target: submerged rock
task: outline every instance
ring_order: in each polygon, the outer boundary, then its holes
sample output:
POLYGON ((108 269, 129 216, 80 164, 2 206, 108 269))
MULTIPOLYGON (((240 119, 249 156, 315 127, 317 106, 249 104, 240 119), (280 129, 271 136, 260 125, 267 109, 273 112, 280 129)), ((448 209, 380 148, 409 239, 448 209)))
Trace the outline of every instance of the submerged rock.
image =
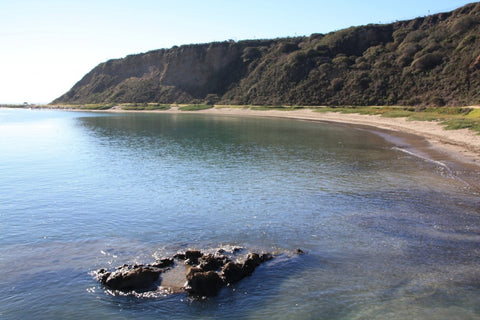
POLYGON ((126 292, 133 291, 148 291, 157 290, 161 284, 161 279, 160 274, 168 270, 185 272, 185 284, 181 290, 170 290, 173 292, 187 292, 189 295, 210 297, 218 294, 222 287, 235 283, 252 274, 258 266, 267 261, 273 259, 272 253, 249 253, 242 259, 237 259, 236 254, 242 250, 231 250, 231 255, 226 255, 227 251, 223 249, 219 249, 215 254, 205 254, 198 250, 188 250, 183 253, 178 253, 171 258, 163 258, 151 264, 130 266, 125 264, 114 271, 110 272, 105 269, 101 269, 97 271, 97 277, 101 284, 110 289, 126 292), (184 271, 176 268, 186 268, 184 271), (238 261, 232 261, 233 258, 238 261))

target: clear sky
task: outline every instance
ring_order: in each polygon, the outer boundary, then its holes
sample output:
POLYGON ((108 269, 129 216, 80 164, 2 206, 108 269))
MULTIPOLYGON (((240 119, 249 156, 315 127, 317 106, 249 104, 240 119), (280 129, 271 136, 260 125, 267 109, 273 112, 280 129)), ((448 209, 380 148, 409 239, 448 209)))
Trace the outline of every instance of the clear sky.
POLYGON ((257 39, 309 35, 313 33, 325 33, 353 26, 375 23, 388 23, 452 10, 473 1, 451 0, 373 0, 369 1, 347 0, 324 1, 320 0, 179 0, 0 0, 0 103, 48 103, 67 91, 90 70, 100 63, 110 59, 161 48, 169 48, 175 45, 230 40, 257 39))

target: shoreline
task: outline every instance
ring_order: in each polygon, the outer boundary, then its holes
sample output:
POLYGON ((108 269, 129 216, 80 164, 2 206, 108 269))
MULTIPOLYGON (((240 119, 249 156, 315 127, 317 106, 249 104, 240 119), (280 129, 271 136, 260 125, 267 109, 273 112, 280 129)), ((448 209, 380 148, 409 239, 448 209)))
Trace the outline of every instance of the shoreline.
POLYGON ((352 125, 373 129, 387 133, 406 135, 412 135, 424 138, 433 147, 457 157, 460 161, 479 166, 480 170, 480 136, 468 129, 446 130, 437 122, 431 121, 410 121, 405 118, 389 118, 376 115, 347 114, 334 112, 316 112, 311 109, 303 109, 292 111, 270 110, 253 110, 245 108, 239 108, 217 107, 209 109, 194 111, 180 111, 176 106, 168 110, 154 110, 150 111, 114 109, 99 111, 100 112, 137 113, 162 113, 185 114, 206 114, 232 116, 266 117, 283 118, 311 121, 327 122, 352 125))
POLYGON ((292 119, 304 121, 312 121, 352 126, 362 130, 366 130, 381 136, 394 145, 396 149, 429 162, 440 167, 449 175, 465 184, 476 192, 480 194, 480 135, 467 129, 447 130, 437 122, 421 121, 409 121, 405 118, 390 118, 374 115, 347 114, 332 112, 316 112, 311 109, 302 109, 293 111, 275 110, 253 110, 245 108, 237 108, 219 107, 195 111, 180 111, 176 106, 168 110, 155 110, 151 111, 112 109, 105 111, 116 113, 159 113, 182 114, 200 114, 226 116, 259 117, 292 119))
POLYGON ((252 110, 248 108, 222 106, 208 109, 193 111, 180 111, 177 106, 167 110, 123 110, 120 105, 106 110, 92 110, 46 107, 55 110, 118 113, 155 113, 178 114, 201 114, 223 116, 259 117, 292 119, 304 121, 313 121, 352 126, 362 130, 366 130, 381 136, 395 146, 399 150, 445 168, 447 172, 474 189, 480 193, 480 135, 467 129, 447 130, 436 121, 410 121, 405 118, 390 118, 377 115, 364 115, 351 113, 347 114, 335 112, 316 112, 311 109, 303 109, 291 111, 283 110, 252 110))

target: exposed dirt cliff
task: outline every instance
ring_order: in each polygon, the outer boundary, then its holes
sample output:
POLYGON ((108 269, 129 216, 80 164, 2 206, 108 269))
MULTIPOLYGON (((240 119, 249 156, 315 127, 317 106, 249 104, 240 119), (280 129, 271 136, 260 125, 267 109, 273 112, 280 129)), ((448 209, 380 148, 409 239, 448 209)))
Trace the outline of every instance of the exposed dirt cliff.
POLYGON ((480 100, 480 3, 474 3, 451 12, 383 25, 372 25, 350 28, 327 34, 314 34, 308 37, 303 37, 187 45, 129 56, 100 64, 81 79, 72 89, 51 103, 89 103, 132 102, 258 104, 272 105, 285 104, 308 105, 461 105, 478 104, 480 100))

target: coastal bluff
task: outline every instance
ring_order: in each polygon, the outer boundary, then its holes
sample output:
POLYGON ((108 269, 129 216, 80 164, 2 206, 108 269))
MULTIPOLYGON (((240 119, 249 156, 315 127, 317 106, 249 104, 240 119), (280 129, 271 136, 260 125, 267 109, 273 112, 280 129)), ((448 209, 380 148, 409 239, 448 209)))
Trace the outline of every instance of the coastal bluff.
POLYGON ((307 37, 297 37, 260 40, 231 41, 186 45, 137 54, 101 63, 87 74, 66 93, 52 102, 53 104, 120 103, 196 103, 242 105, 429 105, 441 106, 448 105, 462 106, 478 104, 480 100, 480 3, 473 3, 453 11, 388 24, 359 26, 324 34, 313 34, 307 37))

